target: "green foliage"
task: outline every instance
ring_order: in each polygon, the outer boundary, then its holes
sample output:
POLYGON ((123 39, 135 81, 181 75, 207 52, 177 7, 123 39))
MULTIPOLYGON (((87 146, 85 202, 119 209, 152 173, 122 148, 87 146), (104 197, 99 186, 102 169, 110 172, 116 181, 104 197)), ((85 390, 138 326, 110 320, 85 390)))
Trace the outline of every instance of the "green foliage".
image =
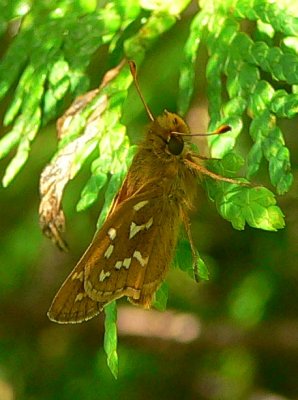
POLYGON ((196 248, 196 260, 193 259, 193 257, 190 244, 188 240, 182 236, 178 242, 173 263, 174 267, 180 268, 180 269, 188 274, 192 278, 194 278, 194 273, 196 269, 199 279, 204 280, 209 280, 209 272, 207 267, 204 261, 201 257, 196 248), (194 266, 194 261, 196 262, 194 266))
POLYGON ((249 130, 254 143, 248 155, 247 166, 247 176, 250 178, 256 174, 263 158, 268 161, 270 178, 278 193, 283 194, 290 189, 293 179, 290 169, 290 155, 281 130, 277 125, 277 118, 291 118, 297 114, 297 96, 295 92, 298 79, 298 75, 296 67, 298 59, 297 42, 292 37, 297 39, 298 29, 297 19, 292 16, 291 10, 286 7, 282 8, 280 3, 269 3, 261 0, 249 2, 232 0, 223 2, 200 2, 202 9, 195 18, 191 26, 190 34, 185 46, 185 59, 181 69, 179 107, 180 112, 185 113, 188 109, 193 91, 195 75, 194 71, 198 46, 201 40, 206 45, 209 55, 206 72, 208 87, 209 113, 211 120, 211 127, 216 127, 221 123, 230 124, 233 128, 231 132, 223 137, 210 138, 211 154, 215 157, 221 157, 233 149, 237 138, 242 130, 243 113, 247 113, 251 119, 249 130), (257 23, 256 28, 251 36, 247 33, 241 31, 241 20, 249 20, 257 23), (276 34, 280 35, 280 47, 275 46, 271 38, 276 34), (288 90, 275 89, 274 81, 286 85, 288 90), (223 75, 226 79, 224 86, 223 75))
MULTIPOLYGON (((189 110, 198 74, 196 62, 200 58, 199 45, 205 45, 209 53, 206 69, 207 89, 211 130, 225 123, 232 127, 231 132, 209 138, 210 155, 224 160, 210 163, 214 171, 234 177, 238 175, 243 162, 234 149, 247 117, 249 132, 252 142, 247 158, 246 177, 250 179, 256 176, 263 160, 267 161, 270 180, 279 195, 286 193, 292 184, 290 153, 277 120, 296 117, 298 109, 298 24, 289 7, 282 7, 285 1, 245 0, 201 0, 199 11, 193 16, 181 61, 178 100, 178 111, 183 115, 189 110), (245 31, 242 22, 249 22, 252 28, 245 31)), ((100 7, 93 1, 70 2, 61 0, 57 2, 15 0, 0 3, 0 36, 10 25, 18 28, 0 64, 0 100, 14 90, 13 98, 6 111, 3 122, 8 131, 0 141, 0 158, 4 158, 15 148, 15 153, 7 167, 2 180, 4 188, 9 185, 27 162, 33 141, 41 128, 61 115, 67 102, 90 89, 89 69, 98 54, 105 54, 100 70, 102 75, 126 58, 135 60, 139 68, 148 52, 163 35, 175 25, 190 2, 186 0, 174 1, 135 0, 107 1, 100 7)), ((97 200, 99 192, 105 187, 105 203, 99 219, 98 226, 104 222, 113 198, 119 189, 135 151, 126 134, 126 127, 120 122, 124 104, 132 79, 128 67, 124 66, 111 78, 107 79, 95 94, 69 116, 52 162, 67 154, 68 178, 65 184, 79 173, 87 160, 92 158, 90 176, 83 189, 77 207, 78 211, 85 210, 97 200)), ((210 198, 214 202, 220 214, 237 229, 244 229, 245 224, 264 230, 274 231, 284 226, 283 216, 271 191, 262 187, 242 187, 223 182, 218 183, 207 179, 205 185, 210 198)), ((111 371, 117 376, 116 329, 116 310, 114 304, 106 307, 106 327, 105 346, 111 371)), ((190 249, 180 250, 186 243, 181 242, 175 261, 180 267, 191 271, 190 249)), ((165 309, 168 291, 163 286, 157 294, 156 304, 159 309, 165 309)), ((209 279, 204 262, 198 257, 198 268, 201 279, 209 279)))
MULTIPOLYGON (((224 182, 216 183, 210 178, 206 183, 209 196, 215 203, 218 210, 222 217, 231 222, 234 228, 239 230, 243 230, 246 223, 252 227, 270 231, 275 231, 284 227, 284 216, 280 209, 276 204, 276 200, 272 192, 264 187, 247 187, 231 184, 224 182)), ((224 171, 234 174, 236 168, 242 165, 242 158, 233 154, 229 153, 223 159, 220 165, 215 166, 215 170, 220 173, 224 171)))
POLYGON ((153 307, 159 310, 160 311, 165 311, 167 307, 168 293, 168 286, 167 282, 163 282, 161 286, 157 291, 155 295, 155 300, 153 303, 153 307))
POLYGON ((104 349, 107 355, 107 363, 111 371, 116 379, 118 375, 118 366, 117 343, 117 311, 116 302, 114 301, 109 304, 104 308, 105 316, 105 330, 104 345, 104 349))

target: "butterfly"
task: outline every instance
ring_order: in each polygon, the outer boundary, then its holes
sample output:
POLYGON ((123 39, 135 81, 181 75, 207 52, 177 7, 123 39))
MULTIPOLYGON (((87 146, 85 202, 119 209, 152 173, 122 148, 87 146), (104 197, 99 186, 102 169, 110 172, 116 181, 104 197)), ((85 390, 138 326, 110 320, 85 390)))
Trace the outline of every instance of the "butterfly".
MULTIPOLYGON (((143 98, 138 85, 135 64, 130 61, 130 67, 138 91, 151 121, 144 139, 139 145, 123 184, 114 200, 106 220, 77 264, 57 293, 48 312, 49 319, 59 323, 77 323, 91 319, 99 313, 105 305, 116 299, 126 296, 131 302, 144 308, 150 308, 156 291, 165 278, 173 257, 181 224, 185 227, 190 243, 195 264, 196 254, 191 235, 188 213, 194 205, 198 180, 198 176, 206 175, 214 179, 242 185, 240 181, 218 175, 205 168, 202 157, 194 153, 189 139, 192 135, 185 121, 177 114, 166 111, 155 119, 143 98)), ((220 134, 231 128, 224 126, 211 134, 220 134)))

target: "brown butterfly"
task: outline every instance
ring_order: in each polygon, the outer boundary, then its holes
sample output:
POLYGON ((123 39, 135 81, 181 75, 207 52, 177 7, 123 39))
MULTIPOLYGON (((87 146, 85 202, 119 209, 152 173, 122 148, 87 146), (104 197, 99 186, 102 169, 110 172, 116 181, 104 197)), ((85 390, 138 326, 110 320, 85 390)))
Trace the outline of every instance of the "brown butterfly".
MULTIPOLYGON (((106 221, 94 237, 90 245, 74 269, 63 284, 56 295, 48 313, 49 318, 53 321, 61 323, 77 323, 93 318, 112 300, 125 296, 133 303, 149 309, 156 291, 164 279, 171 263, 176 245, 180 224, 183 223, 189 238, 195 262, 195 249, 191 238, 188 214, 194 203, 198 176, 206 175, 214 179, 243 185, 243 182, 220 176, 206 169, 202 164, 201 157, 193 153, 188 138, 192 136, 186 123, 176 114, 165 111, 161 116, 154 118, 143 98, 138 85, 135 63, 130 62, 130 67, 138 91, 151 121, 144 140, 139 146, 125 180, 114 201, 106 221)), ((224 126, 211 134, 218 134, 230 130, 229 126, 224 126)))

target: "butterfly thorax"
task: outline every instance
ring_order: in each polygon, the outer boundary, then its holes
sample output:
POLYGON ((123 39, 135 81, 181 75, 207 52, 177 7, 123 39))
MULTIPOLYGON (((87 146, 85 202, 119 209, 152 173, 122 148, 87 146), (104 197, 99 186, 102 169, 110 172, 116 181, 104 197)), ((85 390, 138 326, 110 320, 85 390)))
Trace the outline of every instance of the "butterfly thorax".
POLYGON ((189 151, 189 144, 183 136, 179 136, 174 132, 189 134, 189 128, 183 120, 177 115, 166 111, 163 115, 155 119, 149 127, 144 141, 140 144, 139 149, 135 156, 128 175, 128 187, 129 195, 133 195, 145 185, 147 190, 152 191, 161 192, 170 202, 175 203, 179 206, 185 206, 189 209, 193 203, 196 191, 196 177, 192 170, 185 165, 184 160, 189 151))

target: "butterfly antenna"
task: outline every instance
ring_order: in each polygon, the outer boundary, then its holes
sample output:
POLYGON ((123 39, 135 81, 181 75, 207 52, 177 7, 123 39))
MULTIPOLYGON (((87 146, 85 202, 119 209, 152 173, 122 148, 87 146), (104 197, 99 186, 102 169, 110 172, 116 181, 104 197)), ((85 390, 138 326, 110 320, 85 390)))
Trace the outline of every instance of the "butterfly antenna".
POLYGON ((231 131, 232 128, 228 125, 223 125, 219 127, 219 128, 212 132, 202 133, 194 133, 188 134, 177 132, 171 132, 177 135, 186 136, 208 136, 219 135, 225 133, 229 131, 231 131))
POLYGON ((137 70, 135 62, 131 60, 128 61, 128 62, 133 79, 138 93, 144 106, 148 116, 151 121, 154 121, 154 117, 145 101, 140 88, 137 76, 137 70))

